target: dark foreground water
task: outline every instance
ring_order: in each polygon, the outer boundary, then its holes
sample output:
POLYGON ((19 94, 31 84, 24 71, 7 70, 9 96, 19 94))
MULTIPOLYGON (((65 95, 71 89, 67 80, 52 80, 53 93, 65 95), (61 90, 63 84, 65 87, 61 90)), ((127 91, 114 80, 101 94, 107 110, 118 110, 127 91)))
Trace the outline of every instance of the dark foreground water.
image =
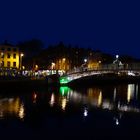
POLYGON ((26 89, 23 87, 18 90, 10 89, 6 88, 0 90, 0 139, 7 139, 12 140, 17 139, 21 140, 22 139, 46 139, 50 140, 54 139, 58 140, 59 139, 72 139, 79 139, 83 140, 92 139, 139 139, 140 137, 140 84, 125 84, 115 85, 111 85, 94 85, 91 87, 82 87, 77 89, 73 89, 65 86, 65 87, 56 88, 56 87, 41 87, 37 90, 31 89, 30 88, 26 89))

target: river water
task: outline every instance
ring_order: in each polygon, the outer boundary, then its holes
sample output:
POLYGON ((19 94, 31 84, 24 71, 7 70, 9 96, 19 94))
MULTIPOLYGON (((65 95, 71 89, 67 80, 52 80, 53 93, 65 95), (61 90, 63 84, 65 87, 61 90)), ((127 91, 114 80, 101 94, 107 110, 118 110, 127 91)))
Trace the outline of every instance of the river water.
POLYGON ((25 90, 24 87, 17 90, 12 89, 1 90, 0 93, 0 139, 66 139, 127 139, 132 138, 139 137, 140 123, 140 84, 124 84, 120 84, 104 85, 95 85, 88 87, 75 88, 71 88, 66 86, 60 87, 44 87, 37 89, 29 88, 25 90))

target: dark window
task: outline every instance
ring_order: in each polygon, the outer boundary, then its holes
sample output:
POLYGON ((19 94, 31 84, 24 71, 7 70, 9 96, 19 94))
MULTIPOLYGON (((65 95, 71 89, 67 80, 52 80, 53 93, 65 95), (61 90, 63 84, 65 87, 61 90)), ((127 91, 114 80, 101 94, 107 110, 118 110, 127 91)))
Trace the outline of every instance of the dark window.
POLYGON ((11 48, 7 48, 8 51, 11 51, 11 48))
POLYGON ((10 58, 10 54, 8 52, 7 57, 8 58, 10 58))
POLYGON ((16 62, 13 62, 13 67, 16 67, 16 62))
POLYGON ((7 67, 10 67, 10 61, 7 61, 7 67))
POLYGON ((6 49, 2 48, 0 49, 3 51, 6 49))
POLYGON ((13 48, 13 51, 16 52, 18 50, 15 48, 13 48))
POLYGON ((13 58, 16 58, 16 54, 13 54, 13 58))
POLYGON ((1 64, 2 67, 4 67, 4 61, 2 61, 1 64))

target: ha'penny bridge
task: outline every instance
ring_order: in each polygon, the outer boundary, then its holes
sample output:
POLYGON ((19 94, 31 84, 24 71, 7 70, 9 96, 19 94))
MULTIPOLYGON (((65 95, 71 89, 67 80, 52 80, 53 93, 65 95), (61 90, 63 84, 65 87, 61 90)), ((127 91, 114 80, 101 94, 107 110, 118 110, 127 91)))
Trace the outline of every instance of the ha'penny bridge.
POLYGON ((86 70, 74 72, 69 72, 66 74, 60 77, 59 80, 60 84, 66 84, 73 83, 73 82, 82 80, 82 81, 86 80, 87 82, 87 80, 92 78, 92 79, 100 81, 98 80, 102 79, 102 80, 104 79, 108 80, 115 79, 113 80, 118 79, 127 79, 125 80, 130 79, 128 80, 140 79, 140 69, 104 69, 94 70, 90 70, 86 69, 86 70))

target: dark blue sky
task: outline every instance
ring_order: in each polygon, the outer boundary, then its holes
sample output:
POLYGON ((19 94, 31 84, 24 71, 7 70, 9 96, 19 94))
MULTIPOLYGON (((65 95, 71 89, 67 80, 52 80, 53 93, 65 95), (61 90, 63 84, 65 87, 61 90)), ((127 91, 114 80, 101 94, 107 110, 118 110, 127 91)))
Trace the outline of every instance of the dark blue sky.
POLYGON ((84 47, 90 47, 114 54, 128 54, 140 58, 140 2, 132 0, 131 1, 127 0, 126 1, 120 0, 71 0, 4 0, 0 2, 0 42, 6 39, 14 43, 25 40, 35 38, 41 39, 47 47, 50 44, 55 44, 61 41, 68 44, 78 45, 84 47))

